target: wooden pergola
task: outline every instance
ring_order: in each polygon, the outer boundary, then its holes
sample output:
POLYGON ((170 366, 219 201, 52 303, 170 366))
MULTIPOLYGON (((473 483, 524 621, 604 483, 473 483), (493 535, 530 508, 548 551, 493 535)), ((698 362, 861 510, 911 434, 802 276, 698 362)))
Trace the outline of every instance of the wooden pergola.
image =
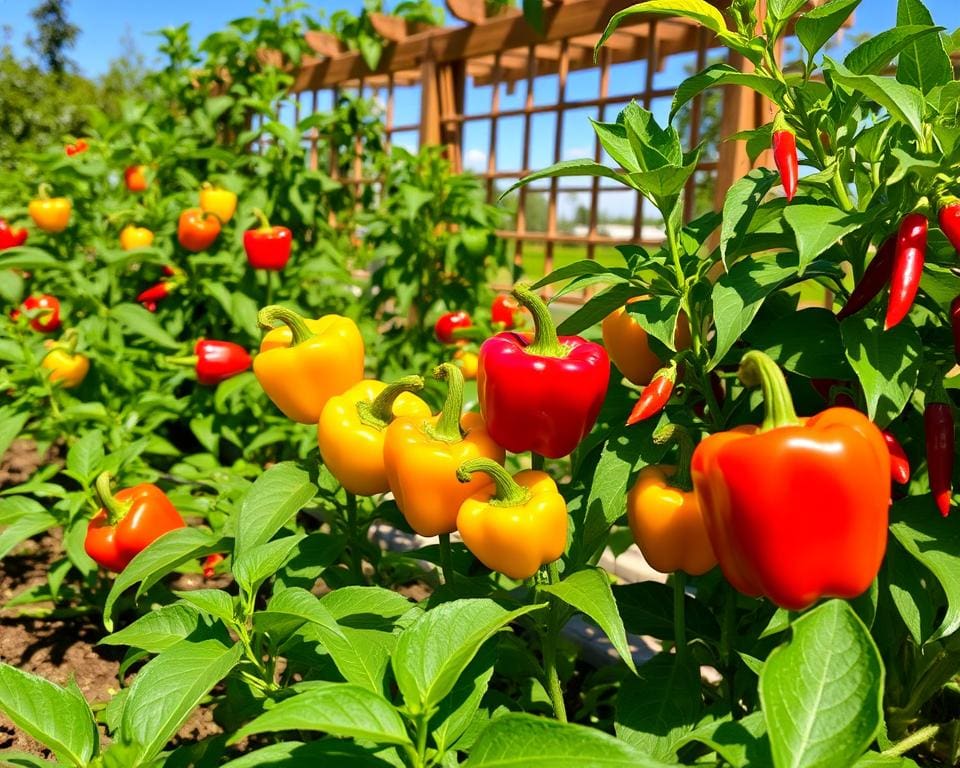
MULTIPOLYGON (((533 122, 540 115, 554 115, 553 162, 563 159, 564 114, 572 110, 594 109, 598 120, 612 120, 621 106, 632 97, 650 110, 654 100, 673 97, 674 88, 655 87, 655 76, 669 56, 691 53, 696 69, 702 69, 715 42, 713 35, 694 23, 678 18, 641 17, 616 31, 602 49, 599 61, 594 62, 594 47, 611 16, 635 3, 630 0, 550 0, 544 10, 544 34, 531 29, 519 11, 511 8, 489 17, 483 0, 446 0, 448 9, 463 25, 418 30, 393 17, 373 17, 378 30, 388 41, 376 70, 369 69, 359 53, 348 51, 326 33, 308 32, 308 41, 318 55, 304 59, 292 89, 298 96, 298 112, 317 108, 318 92, 350 90, 380 95, 384 103, 387 140, 399 133, 416 134, 420 144, 446 144, 455 169, 462 170, 465 126, 482 121, 490 124, 485 173, 488 199, 495 199, 499 187, 531 172, 530 163, 533 122), (498 124, 510 119, 522 122, 522 159, 518 170, 497 169, 498 124), (395 89, 413 85, 421 86, 419 123, 395 124, 395 89), (619 63, 645 61, 643 80, 630 87, 630 96, 610 95, 611 70, 619 63), (571 72, 599 69, 599 89, 587 98, 575 98, 567 88, 571 72), (492 86, 489 110, 465 112, 465 96, 468 80, 475 86, 492 86), (556 77, 558 98, 550 104, 535 104, 534 94, 537 78, 556 77), (522 107, 505 109, 500 106, 502 92, 510 93, 525 85, 525 101, 522 107)), ((605 236, 598 231, 600 192, 613 193, 596 178, 572 187, 552 179, 547 189, 522 188, 514 227, 499 233, 516 244, 515 259, 521 263, 524 242, 537 241, 545 243, 546 270, 551 269, 556 244, 582 245, 591 259, 597 247, 619 244, 624 239, 605 236), (558 230, 558 196, 569 193, 589 195, 589 220, 586 233, 573 234, 558 230), (532 193, 548 196, 546 231, 530 231, 526 218, 526 197, 532 193)), ((729 186, 752 167, 742 142, 724 142, 717 158, 705 158, 685 192, 685 215, 691 216, 695 182, 706 174, 715 174, 718 203, 729 186)), ((757 127, 772 119, 771 105, 752 91, 727 86, 723 101, 722 136, 757 127)), ((637 196, 633 218, 633 242, 654 245, 661 241, 644 236, 644 200, 637 196)), ((692 147, 700 141, 701 96, 692 101, 687 140, 692 147)), ((340 181, 357 186, 373 181, 363 178, 359 161, 351 178, 340 181)), ((746 70, 752 66, 735 54, 728 54, 728 63, 746 70)), ((316 166, 318 136, 313 135, 311 159, 316 166)), ((593 158, 601 161, 601 146, 594 140, 593 158)), ((760 0, 758 12, 765 11, 766 0, 760 0)), ((729 1, 721 0, 713 3, 723 8, 729 1)))

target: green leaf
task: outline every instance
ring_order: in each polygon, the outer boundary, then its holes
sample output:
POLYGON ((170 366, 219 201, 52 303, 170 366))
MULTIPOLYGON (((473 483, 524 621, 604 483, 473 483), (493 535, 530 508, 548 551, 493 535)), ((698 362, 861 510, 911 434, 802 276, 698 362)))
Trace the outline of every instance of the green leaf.
POLYGON ((424 614, 402 633, 391 660, 396 681, 409 711, 415 714, 430 710, 449 694, 461 674, 485 642, 504 626, 518 617, 544 605, 527 605, 511 612, 489 599, 462 599, 438 605, 424 614))
POLYGON ((143 763, 159 754, 210 690, 232 670, 242 656, 242 647, 239 643, 229 646, 212 639, 196 642, 186 639, 165 650, 145 665, 137 674, 124 705, 121 723, 121 741, 136 745, 135 756, 143 763))
MULTIPOLYGON (((926 583, 929 579, 929 571, 923 564, 906 550, 895 533, 888 545, 885 557, 885 565, 891 598, 905 625, 919 648, 933 635, 937 607, 926 583)), ((909 538, 916 533, 910 529, 909 521, 903 521, 907 531, 901 531, 901 534, 909 538)), ((930 510, 928 505, 923 505, 923 515, 929 514, 930 510)), ((921 550, 915 549, 915 553, 921 550)))
POLYGON ((269 577, 274 575, 294 553, 297 546, 305 537, 304 533, 279 538, 244 550, 242 554, 235 556, 231 570, 240 588, 251 597, 256 594, 260 587, 269 577))
POLYGON ((0 456, 4 455, 12 442, 19 436, 30 416, 29 412, 14 413, 9 409, 3 409, 0 413, 0 456))
POLYGON ((599 122, 589 118, 594 130, 603 148, 620 167, 629 172, 641 170, 629 141, 625 125, 621 122, 611 123, 599 122))
MULTIPOLYGON (((4 558, 15 547, 25 540, 56 526, 59 522, 56 518, 44 511, 38 503, 34 502, 30 505, 31 510, 20 515, 6 526, 0 533, 0 559, 4 558)), ((23 506, 14 500, 33 501, 24 497, 11 497, 0 500, 0 510, 12 509, 10 502, 14 502, 16 506, 23 506)), ((0 511, 0 519, 6 516, 4 511, 0 511)))
POLYGON ((824 308, 812 307, 800 310, 792 310, 778 317, 771 317, 765 307, 745 335, 751 347, 764 352, 776 360, 780 368, 811 378, 846 380, 853 377, 853 372, 845 359, 839 322, 833 312, 824 308))
POLYGON ((306 766, 324 766, 324 768, 396 768, 396 763, 380 759, 370 752, 350 742, 335 739, 309 742, 281 742, 248 752, 242 756, 223 764, 222 768, 261 768, 265 766, 272 768, 302 768, 306 766))
POLYGON ((588 275, 596 276, 603 275, 610 275, 612 280, 622 277, 621 273, 613 271, 593 259, 583 259, 561 266, 530 286, 535 290, 547 285, 567 279, 588 275))
POLYGON ((784 209, 784 218, 795 234, 799 259, 798 271, 802 275, 807 265, 830 248, 839 243, 844 236, 868 223, 872 223, 872 214, 869 220, 865 214, 848 214, 841 210, 825 204, 793 204, 784 209))
POLYGON ((672 102, 669 118, 671 122, 681 108, 701 92, 713 87, 732 85, 747 87, 767 97, 776 104, 780 105, 784 90, 782 84, 773 78, 751 73, 746 73, 725 63, 716 63, 683 81, 676 89, 672 102))
POLYGON ((79 483, 89 486, 99 473, 103 461, 105 457, 104 448, 104 435, 98 431, 86 432, 69 450, 66 459, 66 468, 79 483))
POLYGON ((145 650, 152 654, 156 654, 174 645, 196 631, 201 625, 199 613, 194 607, 180 603, 164 606, 145 614, 128 626, 103 638, 99 642, 103 645, 128 646, 145 650))
POLYGON ((429 726, 431 735, 440 753, 444 752, 452 746, 473 723, 493 673, 496 656, 494 649, 494 640, 484 645, 478 654, 460 676, 451 692, 441 701, 431 719, 429 726))
POLYGON ((937 578, 941 585, 947 600, 947 608, 939 626, 928 640, 934 640, 951 635, 960 629, 960 555, 960 533, 955 526, 950 525, 939 515, 931 496, 925 494, 904 499, 895 503, 891 510, 891 517, 894 521, 890 527, 891 532, 906 551, 937 578))
POLYGON ((829 768, 840 765, 852 765, 872 742, 883 722, 882 700, 884 669, 878 650, 865 626, 846 602, 832 599, 794 621, 790 642, 771 651, 760 677, 759 693, 776 768, 829 768))
POLYGON ((0 708, 17 727, 51 749, 60 761, 84 768, 99 751, 99 736, 91 710, 74 682, 65 688, 6 664, 0 662, 0 708))
POLYGON ((346 620, 371 615, 388 619, 394 619, 403 615, 417 606, 407 598, 395 591, 375 586, 347 586, 336 589, 320 598, 320 603, 339 624, 346 620))
POLYGON ((663 768, 664 763, 656 762, 627 744, 597 729, 578 725, 566 724, 526 714, 511 713, 495 718, 481 734, 463 768, 663 768))
POLYGON ((290 461, 275 465, 258 477, 242 502, 237 520, 234 556, 238 559, 246 552, 267 542, 303 508, 314 496, 317 489, 309 480, 309 475, 290 461))
POLYGON ((177 349, 182 345, 168 333, 160 324, 159 320, 145 308, 137 304, 122 303, 110 307, 110 316, 121 324, 127 332, 141 337, 167 349, 177 349))
POLYGON ((15 248, 5 249, 4 256, 0 258, 0 270, 29 270, 62 269, 64 263, 52 255, 41 249, 30 246, 20 246, 15 248))
POLYGON ((883 31, 869 38, 853 49, 844 59, 844 66, 856 75, 881 74, 886 70, 892 61, 902 50, 926 36, 934 33, 943 28, 914 24, 910 24, 883 31))
POLYGON ((901 413, 916 385, 922 354, 922 342, 916 330, 907 324, 900 324, 885 332, 881 324, 873 318, 854 317, 846 318, 841 324, 841 331, 847 358, 854 370, 864 390, 868 415, 883 428, 901 413))
POLYGON ((604 632, 624 662, 631 671, 636 671, 623 623, 614 599, 608 574, 600 568, 587 567, 568 576, 558 583, 542 586, 541 590, 553 595, 593 620, 604 632))
POLYGON ((669 653, 659 653, 640 668, 638 677, 624 680, 617 695, 615 724, 617 737, 655 759, 667 761, 674 759, 679 740, 694 729, 700 715, 701 703, 700 667, 686 654, 682 657, 669 653))
POLYGON ((628 299, 646 292, 644 288, 630 283, 622 283, 611 286, 591 297, 588 301, 565 319, 557 327, 558 333, 562 335, 575 335, 600 322, 614 310, 624 305, 628 299))
POLYGON ((238 731, 230 740, 232 744, 252 734, 293 730, 324 731, 334 736, 359 739, 376 743, 402 745, 410 743, 403 721, 395 708, 383 697, 360 686, 348 683, 329 683, 281 701, 238 731))
POLYGON ((679 192, 696 170, 699 157, 698 153, 691 162, 683 166, 665 166, 648 171, 632 172, 627 175, 634 187, 650 199, 662 203, 679 192))
POLYGON ((221 619, 229 625, 235 622, 234 598, 225 591, 218 589, 197 589, 199 590, 178 591, 173 593, 189 605, 217 619, 221 619))
POLYGON ((806 0, 769 0, 768 5, 768 13, 775 19, 783 21, 787 20, 800 11, 806 4, 806 0))
POLYGON ((725 267, 727 266, 727 253, 729 248, 737 248, 748 238, 748 234, 754 215, 769 192, 779 181, 779 175, 767 168, 757 168, 750 171, 747 175, 736 182, 728 189, 724 202, 720 241, 721 258, 725 267))
POLYGON ((801 16, 796 22, 795 34, 811 58, 825 45, 842 26, 859 4, 861 0, 832 0, 801 16))
POLYGON ((692 742, 702 743, 722 757, 733 768, 772 768, 773 764, 763 713, 756 711, 737 721, 728 718, 711 722, 692 731, 676 743, 677 748, 692 742))
MULTIPOLYGON (((939 34, 934 38, 926 38, 921 45, 916 39, 909 43, 900 52, 897 65, 896 77, 898 81, 918 88, 922 94, 928 94, 934 87, 953 82, 953 66, 939 34)), ((928 28, 934 28, 932 16, 920 0, 898 0, 896 26, 900 28, 912 25, 921 25, 928 28)))
MULTIPOLYGON (((674 641, 673 606, 673 586, 652 581, 644 581, 612 587, 625 628, 633 634, 648 635, 667 641, 674 641)), ((688 636, 715 642, 720 640, 720 629, 716 619, 705 603, 685 594, 685 605, 686 627, 688 636)))
POLYGON ((908 125, 913 131, 915 136, 922 139, 923 131, 925 103, 922 93, 915 87, 901 83, 893 78, 874 75, 856 75, 837 62, 828 62, 832 72, 833 80, 855 97, 865 97, 876 102, 888 111, 892 118, 908 125))
POLYGON ((740 36, 729 32, 723 17, 718 9, 704 0, 649 0, 629 7, 614 14, 595 46, 595 60, 601 47, 626 18, 640 14, 653 14, 667 16, 680 16, 692 19, 713 32, 728 45, 732 42, 746 43, 740 36))
POLYGON ((557 177, 578 177, 583 176, 609 178, 618 181, 627 186, 632 186, 627 177, 601 164, 589 159, 574 159, 557 163, 545 169, 530 174, 519 180, 510 187, 500 196, 501 200, 513 191, 536 180, 557 177))
POLYGON ((660 341, 671 351, 675 351, 675 336, 678 317, 682 304, 682 300, 679 296, 665 295, 661 295, 632 302, 626 305, 626 311, 638 321, 647 333, 660 341))

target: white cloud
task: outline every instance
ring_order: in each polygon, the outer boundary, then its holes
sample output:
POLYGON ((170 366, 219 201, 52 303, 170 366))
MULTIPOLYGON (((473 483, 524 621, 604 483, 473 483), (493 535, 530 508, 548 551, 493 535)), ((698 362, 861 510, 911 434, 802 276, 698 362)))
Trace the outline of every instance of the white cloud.
POLYGON ((484 150, 477 148, 471 148, 466 151, 464 158, 464 167, 467 169, 481 172, 486 170, 487 162, 487 154, 484 150))
POLYGON ((563 150, 563 160, 590 158, 593 158, 593 149, 591 148, 579 146, 575 146, 571 147, 568 147, 563 150))

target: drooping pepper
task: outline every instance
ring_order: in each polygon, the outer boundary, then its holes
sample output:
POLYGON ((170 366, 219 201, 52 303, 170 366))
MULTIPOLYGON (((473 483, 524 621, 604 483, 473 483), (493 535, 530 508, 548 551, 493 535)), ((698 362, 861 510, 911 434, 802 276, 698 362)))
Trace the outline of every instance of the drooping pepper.
POLYGON ((892 273, 897 241, 896 236, 889 236, 882 244, 871 261, 866 268, 860 280, 855 286, 843 308, 837 314, 837 318, 841 320, 856 313, 868 305, 875 296, 877 296, 890 279, 892 273))
POLYGON ((928 402, 925 407, 924 418, 926 455, 930 489, 941 515, 945 517, 949 515, 952 499, 952 483, 955 443, 955 434, 953 413, 949 404, 945 402, 928 402))
POLYGON ((198 383, 203 385, 214 386, 249 369, 252 361, 248 351, 238 344, 228 341, 201 339, 195 343, 193 356, 164 358, 168 364, 194 367, 198 383))
POLYGON ((938 213, 938 220, 940 228, 959 254, 960 252, 960 201, 955 198, 949 198, 941 202, 941 206, 938 213))
POLYGON ((951 329, 953 338, 955 357, 955 361, 960 365, 960 294, 951 301, 950 312, 951 329))
POLYGON ((204 579, 210 579, 214 577, 217 565, 225 560, 224 554, 214 553, 205 558, 202 565, 202 571, 204 579))
POLYGON ((626 422, 627 426, 631 426, 641 421, 656 415, 662 411, 672 395, 677 374, 677 367, 674 361, 669 366, 656 373, 649 385, 645 387, 633 408, 626 422))
POLYGON ((101 566, 115 572, 121 572, 135 556, 163 534, 185 526, 182 517, 164 493, 156 485, 144 483, 112 494, 110 488, 110 472, 103 472, 96 481, 96 489, 103 506, 89 522, 85 542, 85 549, 88 555, 101 566))
POLYGON ((139 227, 132 225, 128 225, 122 229, 119 237, 122 250, 129 251, 150 246, 154 240, 154 233, 150 230, 144 227, 139 227))
POLYGON ((260 353, 253 362, 253 370, 263 389, 278 408, 290 419, 302 423, 316 424, 329 398, 343 393, 362 380, 364 367, 364 346, 360 332, 355 323, 348 318, 332 314, 313 320, 306 319, 289 309, 275 304, 260 310, 257 318, 262 328, 272 328, 261 341, 260 353), (283 327, 273 328, 278 323, 283 323, 283 327))
POLYGON ((644 467, 638 475, 628 495, 627 504, 627 518, 635 542, 650 565, 662 574, 681 570, 691 575, 702 575, 717 564, 690 475, 689 464, 694 447, 687 432, 677 425, 669 425, 654 434, 654 440, 661 445, 674 440, 679 446, 677 465, 656 465, 644 467))
POLYGON ((136 193, 145 191, 148 187, 148 183, 146 175, 146 167, 142 165, 133 165, 126 168, 124 172, 124 180, 128 191, 136 193))
POLYGON ((184 211, 180 216, 178 223, 178 241, 182 247, 192 252, 200 252, 210 247, 217 238, 221 230, 221 224, 217 216, 211 213, 207 213, 197 208, 191 208, 184 211))
POLYGON ((782 112, 775 117, 772 134, 772 148, 775 164, 780 175, 785 195, 788 201, 792 201, 797 189, 798 179, 798 160, 795 134, 788 127, 782 112))
POLYGON ((0 251, 11 248, 21 246, 26 242, 28 235, 26 228, 11 228, 5 219, 0 218, 0 251))
MULTIPOLYGON (((603 320, 601 326, 603 342, 611 360, 620 372, 632 383, 643 386, 650 383, 655 373, 665 364, 651 349, 647 332, 626 307, 621 307, 610 314, 603 320)), ((685 313, 678 314, 674 342, 677 351, 689 348, 691 341, 689 322, 685 313)), ((628 300, 628 305, 642 298, 628 300)))
POLYGON ((454 344, 458 340, 455 334, 455 330, 466 328, 472 326, 472 321, 468 313, 462 311, 450 312, 446 313, 440 316, 436 322, 434 329, 436 338, 443 344, 454 344))
POLYGON ((465 546, 487 567, 516 580, 531 578, 542 567, 560 558, 566 548, 568 519, 566 503, 552 478, 543 471, 523 470, 512 477, 504 467, 489 458, 477 458, 462 463, 455 474, 461 483, 469 483, 479 474, 484 482, 478 490, 463 501, 457 514, 456 525, 465 546))
POLYGON ((908 458, 902 446, 894 435, 885 430, 881 430, 890 455, 891 476, 891 480, 903 486, 909 482, 911 472, 908 458))
POLYGON ((822 597, 852 598, 865 592, 877 574, 885 552, 890 498, 890 455, 880 430, 862 413, 848 408, 830 408, 806 420, 797 419, 783 373, 767 355, 753 350, 743 357, 738 375, 746 386, 762 385, 767 414, 760 427, 746 426, 708 436, 695 449, 690 469, 710 540, 726 579, 739 591, 752 596, 763 595, 786 610, 802 610, 822 597))
POLYGON ((911 213, 904 217, 899 227, 895 253, 890 281, 890 291, 884 327, 887 331, 898 324, 909 312, 919 287, 925 260, 927 237, 927 217, 919 213, 911 213))
POLYGON ((213 186, 206 181, 202 186, 199 195, 199 203, 202 210, 215 215, 221 224, 227 223, 234 215, 237 204, 237 196, 234 192, 213 186))
POLYGON ((603 347, 577 336, 558 337, 549 310, 543 300, 527 287, 517 285, 512 294, 534 317, 535 333, 503 332, 485 341, 481 347, 478 377, 478 395, 482 413, 494 440, 511 452, 531 451, 550 458, 567 456, 592 429, 605 396, 610 374, 609 360, 603 347))
POLYGON ((522 309, 519 304, 512 296, 505 294, 499 294, 493 300, 491 306, 491 319, 492 323, 501 325, 501 330, 510 330, 516 327, 522 318, 522 309))
POLYGON ((318 425, 318 445, 324 464, 347 491, 356 495, 371 496, 386 492, 389 488, 384 459, 384 445, 386 428, 394 418, 407 417, 423 420, 432 416, 429 406, 413 393, 423 388, 423 379, 419 376, 406 376, 389 385, 377 380, 362 380, 342 394, 331 397, 322 410, 318 425))
POLYGON ((155 307, 158 302, 172 294, 177 288, 175 281, 161 281, 151 286, 140 293, 137 297, 137 301, 145 306, 151 304, 155 307))
POLYGON ((88 144, 85 140, 81 138, 74 143, 65 145, 65 153, 69 158, 85 152, 88 148, 88 144))
POLYGON ((50 372, 49 377, 50 381, 68 389, 79 386, 85 378, 90 369, 90 361, 85 355, 76 353, 77 339, 76 329, 69 329, 58 342, 46 341, 45 345, 50 351, 46 354, 41 363, 42 367, 50 372))
POLYGON ((62 197, 51 198, 49 194, 50 186, 44 182, 39 188, 38 197, 28 204, 28 210, 29 214, 38 228, 48 233, 60 233, 68 226, 73 203, 68 198, 62 197))
POLYGON ((289 228, 281 226, 271 226, 264 213, 258 209, 253 209, 261 224, 258 229, 245 230, 243 237, 243 243, 249 265, 255 269, 279 271, 284 269, 290 258, 292 239, 292 234, 289 228))
POLYGON ((19 310, 12 310, 11 317, 15 320, 21 315, 21 311, 31 313, 29 324, 35 331, 42 333, 51 333, 59 329, 61 325, 60 308, 60 301, 55 297, 48 294, 33 294, 23 301, 19 310))
POLYGON ((435 368, 434 377, 447 382, 448 390, 441 414, 428 418, 414 416, 397 418, 388 426, 385 436, 383 456, 389 487, 401 512, 414 531, 425 537, 450 533, 456 529, 458 513, 463 502, 486 484, 478 477, 465 484, 458 482, 456 471, 467 460, 484 457, 502 464, 505 452, 488 433, 482 417, 476 413, 461 414, 463 406, 463 376, 453 364, 445 363, 435 368))

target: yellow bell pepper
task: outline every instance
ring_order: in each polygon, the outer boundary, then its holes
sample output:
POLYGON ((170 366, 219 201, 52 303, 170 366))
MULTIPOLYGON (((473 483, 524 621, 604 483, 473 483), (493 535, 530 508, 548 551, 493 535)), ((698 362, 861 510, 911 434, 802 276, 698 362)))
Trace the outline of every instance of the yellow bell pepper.
POLYGON ((456 364, 461 370, 465 380, 476 380, 478 372, 478 355, 473 352, 460 350, 455 353, 454 357, 456 364))
POLYGON ((48 342, 44 345, 50 350, 41 362, 41 367, 50 371, 49 377, 51 382, 58 383, 63 387, 69 389, 80 385, 85 378, 90 368, 90 360, 84 355, 75 353, 77 339, 75 329, 68 330, 59 342, 48 342))
POLYGON ((490 479, 484 487, 464 501, 457 516, 457 527, 466 547, 487 567, 517 580, 530 578, 542 567, 560 558, 565 550, 567 539, 568 515, 565 501, 552 478, 542 471, 524 470, 511 477, 503 467, 487 459, 477 459, 463 463, 456 474, 461 482, 469 482, 475 473, 486 473, 490 479))
POLYGON ((423 379, 419 376, 407 376, 389 385, 377 380, 363 380, 340 395, 331 397, 323 408, 318 425, 318 441, 320 453, 326 466, 348 492, 358 495, 370 496, 386 492, 389 488, 384 461, 384 448, 385 430, 394 417, 408 417, 426 419, 431 416, 430 407, 412 392, 423 389, 423 379))
POLYGON ((464 500, 485 485, 483 478, 476 478, 465 484, 458 482, 456 471, 466 460, 485 457, 500 463, 504 461, 504 450, 488 435, 482 417, 476 413, 461 414, 463 403, 463 374, 452 363, 444 363, 434 370, 434 377, 448 382, 448 393, 441 413, 428 419, 420 417, 404 417, 395 419, 387 428, 384 443, 384 460, 389 486, 400 510, 411 527, 420 535, 427 536, 452 533, 456 528, 457 515, 464 500))
POLYGON ((122 229, 119 237, 122 249, 127 251, 150 246, 154 239, 154 233, 147 228, 128 225, 122 229))
POLYGON ((698 498, 692 488, 688 463, 693 450, 692 444, 682 429, 671 425, 653 437, 658 442, 676 441, 681 445, 677 466, 661 465, 644 467, 639 473, 627 499, 627 518, 634 539, 648 563, 655 569, 663 573, 671 573, 679 570, 691 575, 701 575, 715 566, 717 562, 704 522, 698 498))
POLYGON ((293 421, 316 424, 326 403, 331 397, 342 394, 363 379, 364 345, 358 328, 352 320, 338 315, 327 315, 315 320, 306 319, 286 307, 271 305, 261 310, 257 318, 262 327, 271 327, 279 321, 286 325, 268 331, 260 344, 260 353, 253 361, 253 370, 263 389, 278 408, 293 421))
POLYGON ((62 197, 50 198, 49 193, 50 188, 47 183, 40 184, 38 197, 28 204, 28 210, 29 214, 38 228, 49 233, 60 233, 68 226, 72 208, 72 203, 68 198, 62 197))
POLYGON ((224 189, 214 187, 206 181, 202 186, 199 195, 199 203, 202 210, 215 215, 220 220, 221 224, 228 222, 234 215, 237 205, 237 196, 234 192, 224 189))

